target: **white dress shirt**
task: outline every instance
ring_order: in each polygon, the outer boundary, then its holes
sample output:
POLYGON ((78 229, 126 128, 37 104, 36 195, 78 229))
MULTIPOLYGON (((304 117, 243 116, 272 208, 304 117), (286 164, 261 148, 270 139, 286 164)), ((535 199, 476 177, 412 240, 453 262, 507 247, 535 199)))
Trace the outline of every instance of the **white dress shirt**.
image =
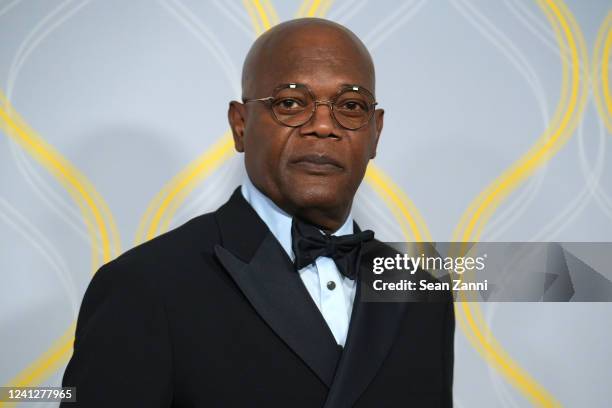
MULTIPOLYGON (((331 258, 322 256, 317 258, 313 264, 303 267, 298 272, 304 284, 328 325, 338 345, 344 346, 349 326, 356 289, 356 281, 344 277, 339 271, 331 258)), ((291 228, 293 218, 281 209, 265 195, 255 187, 247 176, 241 187, 241 193, 265 223, 293 262, 295 258, 292 248, 291 228)), ((349 214, 345 222, 333 235, 344 235, 353 233, 353 216, 349 214)))

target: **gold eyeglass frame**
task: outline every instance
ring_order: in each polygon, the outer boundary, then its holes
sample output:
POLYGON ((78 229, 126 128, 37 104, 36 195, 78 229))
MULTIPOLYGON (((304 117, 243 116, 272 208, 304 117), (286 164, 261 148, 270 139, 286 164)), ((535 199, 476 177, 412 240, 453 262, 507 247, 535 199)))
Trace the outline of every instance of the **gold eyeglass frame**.
POLYGON ((318 105, 325 104, 329 106, 330 110, 330 114, 335 123, 342 128, 349 130, 357 130, 367 125, 371 120, 374 115, 375 107, 378 103, 370 91, 359 85, 344 85, 330 100, 317 100, 311 90, 307 85, 298 83, 288 83, 277 86, 273 91, 271 96, 260 98, 243 98, 242 102, 246 104, 250 102, 265 102, 271 112, 276 122, 285 126, 294 128, 302 126, 310 121, 314 115, 318 105), (311 111, 306 120, 299 124, 293 125, 287 124, 279 119, 272 106, 271 102, 276 99, 275 95, 281 90, 287 88, 304 88, 307 92, 313 102, 313 106, 311 111), (344 125, 336 118, 334 108, 336 100, 347 91, 363 93, 374 101, 368 104, 369 111, 367 120, 362 124, 357 127, 349 127, 344 125))

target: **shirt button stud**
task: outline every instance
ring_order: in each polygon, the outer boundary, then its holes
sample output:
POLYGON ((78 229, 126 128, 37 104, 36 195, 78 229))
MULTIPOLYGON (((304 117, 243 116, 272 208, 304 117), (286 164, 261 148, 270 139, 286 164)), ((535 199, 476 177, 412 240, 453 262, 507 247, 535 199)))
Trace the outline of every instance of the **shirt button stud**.
POLYGON ((330 290, 334 290, 336 286, 336 283, 334 281, 331 281, 327 282, 327 288, 330 290))

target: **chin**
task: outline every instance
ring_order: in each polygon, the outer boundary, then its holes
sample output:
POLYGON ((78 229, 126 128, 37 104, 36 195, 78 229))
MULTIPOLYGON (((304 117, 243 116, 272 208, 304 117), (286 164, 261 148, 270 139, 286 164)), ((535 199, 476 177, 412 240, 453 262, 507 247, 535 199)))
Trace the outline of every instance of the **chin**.
POLYGON ((335 184, 327 183, 309 183, 304 185, 297 185, 292 186, 292 192, 290 195, 293 201, 297 206, 302 208, 315 207, 327 208, 330 207, 337 207, 341 205, 343 201, 338 193, 343 190, 335 184))

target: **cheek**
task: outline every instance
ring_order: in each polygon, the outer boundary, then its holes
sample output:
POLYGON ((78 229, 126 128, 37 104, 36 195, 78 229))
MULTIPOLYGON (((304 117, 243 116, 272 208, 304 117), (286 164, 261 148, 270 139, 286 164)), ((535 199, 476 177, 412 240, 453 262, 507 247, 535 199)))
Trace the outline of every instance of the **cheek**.
POLYGON ((274 146, 273 144, 274 140, 271 134, 270 126, 261 114, 253 114, 249 116, 245 130, 245 156, 258 161, 265 160, 265 158, 273 153, 274 146))
POLYGON ((252 121, 245 130, 245 161, 253 167, 258 167, 257 171, 266 169, 270 175, 278 174, 278 168, 282 165, 285 155, 287 136, 283 130, 278 128, 274 123, 269 123, 265 120, 260 120, 256 122, 252 121))
POLYGON ((352 143, 351 148, 351 155, 354 168, 365 168, 374 152, 372 139, 368 134, 359 136, 363 137, 359 139, 358 142, 352 143))

